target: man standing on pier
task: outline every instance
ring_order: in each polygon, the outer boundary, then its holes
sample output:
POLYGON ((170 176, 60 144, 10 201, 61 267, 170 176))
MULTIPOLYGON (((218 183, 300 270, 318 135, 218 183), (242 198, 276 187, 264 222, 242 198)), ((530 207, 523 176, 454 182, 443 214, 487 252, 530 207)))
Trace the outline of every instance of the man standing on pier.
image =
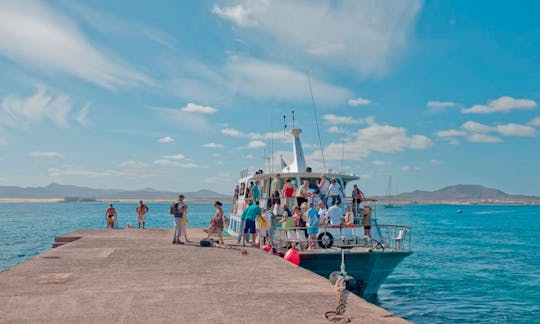
POLYGON ((141 224, 143 229, 145 228, 145 216, 149 209, 143 202, 142 200, 139 201, 139 205, 136 209, 137 215, 137 220, 139 229, 141 228, 141 224))
POLYGON ((170 212, 174 217, 175 227, 172 244, 184 244, 180 239, 182 233, 183 223, 183 219, 184 213, 188 206, 184 202, 184 195, 179 195, 178 200, 171 205, 170 212))

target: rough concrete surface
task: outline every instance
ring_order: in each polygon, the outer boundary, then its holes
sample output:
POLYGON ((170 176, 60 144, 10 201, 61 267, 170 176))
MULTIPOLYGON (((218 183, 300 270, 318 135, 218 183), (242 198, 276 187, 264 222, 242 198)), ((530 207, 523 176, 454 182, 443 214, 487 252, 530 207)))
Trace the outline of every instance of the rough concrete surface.
MULTIPOLYGON (((48 251, 28 261, 0 273, 0 323, 235 323, 329 323, 322 314, 335 308, 337 297, 336 289, 326 279, 255 248, 247 248, 247 256, 236 250, 200 247, 196 244, 172 245, 172 231, 168 229, 122 229, 118 230, 88 229, 64 235, 64 237, 82 237, 77 240, 48 251)), ((346 313, 354 323, 406 323, 406 321, 349 293, 346 313)), ((201 230, 194 229, 189 232, 190 238, 197 243, 204 234, 201 230)))

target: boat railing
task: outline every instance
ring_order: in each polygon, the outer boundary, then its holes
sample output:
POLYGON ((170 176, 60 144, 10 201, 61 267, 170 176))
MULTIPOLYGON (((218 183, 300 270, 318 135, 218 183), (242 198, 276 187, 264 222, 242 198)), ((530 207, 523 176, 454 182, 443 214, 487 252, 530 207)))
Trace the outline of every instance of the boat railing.
MULTIPOLYGON (((322 249, 337 248, 350 249, 359 247, 369 249, 369 251, 411 251, 412 229, 406 226, 392 225, 383 225, 371 224, 371 236, 365 234, 365 225, 355 225, 348 226, 340 225, 333 226, 327 225, 319 226, 317 232, 315 241, 311 243, 311 247, 315 246, 316 249, 322 249)), ((293 228, 275 228, 273 234, 273 239, 274 247, 279 251, 284 251, 290 248, 295 248, 301 251, 310 249, 310 240, 306 230, 310 227, 295 227, 293 228)))

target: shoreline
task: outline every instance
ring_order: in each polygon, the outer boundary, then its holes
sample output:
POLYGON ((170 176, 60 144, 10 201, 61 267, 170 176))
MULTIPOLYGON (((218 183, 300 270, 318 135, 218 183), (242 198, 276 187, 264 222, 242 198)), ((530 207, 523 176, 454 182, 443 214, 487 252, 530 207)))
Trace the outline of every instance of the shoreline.
MULTIPOLYGON (((393 201, 396 205, 403 206, 428 205, 461 205, 465 206, 474 205, 520 205, 525 206, 534 205, 532 206, 540 205, 540 201, 534 200, 527 200, 521 201, 515 200, 503 201, 477 200, 451 200, 447 201, 393 201)), ((0 198, 0 204, 5 203, 112 203, 138 203, 139 199, 105 199, 99 198, 94 201, 89 201, 77 202, 79 201, 68 202, 64 201, 64 198, 0 198)), ((185 201, 189 203, 200 204, 210 204, 218 200, 226 204, 231 203, 228 199, 233 199, 231 198, 186 198, 185 201)), ((152 203, 171 203, 174 199, 141 199, 145 202, 152 203)), ((383 200, 378 200, 376 204, 377 205, 381 206, 390 202, 383 200)))

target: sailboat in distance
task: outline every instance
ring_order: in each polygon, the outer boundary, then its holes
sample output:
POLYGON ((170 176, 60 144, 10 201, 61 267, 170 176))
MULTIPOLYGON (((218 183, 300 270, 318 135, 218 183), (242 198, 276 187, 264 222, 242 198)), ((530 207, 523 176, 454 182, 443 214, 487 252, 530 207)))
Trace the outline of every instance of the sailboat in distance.
POLYGON ((398 208, 401 206, 392 201, 391 185, 392 181, 391 180, 391 176, 389 176, 388 181, 387 190, 386 195, 387 193, 387 201, 385 205, 383 206, 386 208, 398 208))

